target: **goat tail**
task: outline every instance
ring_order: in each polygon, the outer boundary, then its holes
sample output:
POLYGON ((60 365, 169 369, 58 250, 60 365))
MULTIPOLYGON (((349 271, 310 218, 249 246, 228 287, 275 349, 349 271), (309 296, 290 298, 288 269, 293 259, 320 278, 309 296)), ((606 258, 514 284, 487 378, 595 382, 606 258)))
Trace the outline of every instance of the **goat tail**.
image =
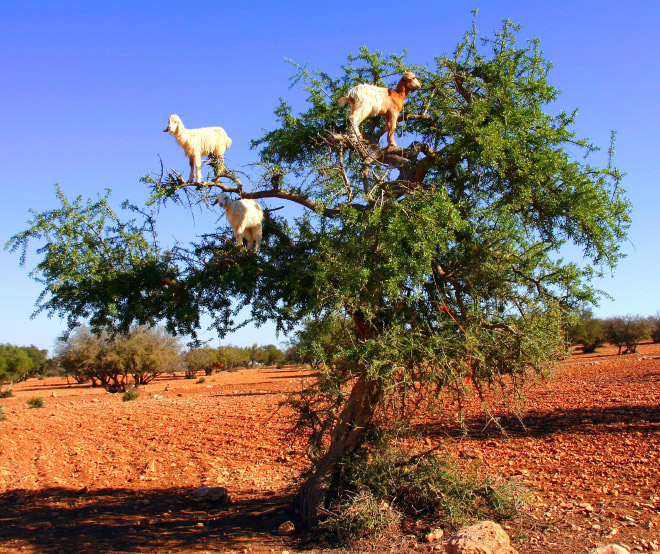
POLYGON ((339 99, 338 104, 341 107, 343 107, 348 103, 352 105, 352 100, 350 97, 346 96, 339 99))
POLYGON ((228 148, 230 147, 232 143, 232 139, 228 137, 227 136, 226 143, 226 148, 228 148))

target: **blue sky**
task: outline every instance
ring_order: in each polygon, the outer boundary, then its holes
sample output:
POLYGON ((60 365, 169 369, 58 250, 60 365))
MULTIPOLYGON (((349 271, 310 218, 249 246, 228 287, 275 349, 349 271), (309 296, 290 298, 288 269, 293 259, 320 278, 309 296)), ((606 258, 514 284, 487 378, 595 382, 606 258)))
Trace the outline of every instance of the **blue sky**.
MULTIPOLYGON (((579 108, 575 130, 605 150, 592 161, 604 164, 611 130, 618 131, 615 164, 627 174, 623 184, 633 205, 633 224, 624 250, 627 255, 613 274, 595 284, 613 296, 594 311, 601 317, 628 314, 652 315, 660 309, 660 261, 657 238, 660 215, 660 159, 656 137, 660 127, 660 67, 658 63, 660 2, 652 1, 429 1, 403 3, 366 1, 352 3, 300 2, 39 2, 29 1, 0 3, 0 189, 4 198, 0 208, 0 243, 26 227, 30 208, 41 211, 56 207, 55 182, 70 196, 92 197, 110 187, 117 203, 126 198, 139 204, 148 194, 139 177, 159 170, 161 156, 166 166, 187 172, 187 161, 172 137, 162 132, 171 113, 178 113, 188 128, 221 124, 233 140, 226 162, 237 169, 256 160, 248 141, 259 136, 263 127, 272 128, 274 110, 280 97, 289 98, 287 58, 336 75, 344 61, 362 45, 391 54, 407 49, 411 63, 432 64, 434 56, 452 51, 472 21, 471 9, 479 9, 478 30, 489 36, 507 17, 523 26, 521 38, 540 38, 542 51, 554 66, 549 81, 563 91, 555 110, 579 108)), ((41 287, 27 276, 38 260, 33 248, 24 267, 19 267, 19 255, 0 250, 0 341, 51 349, 64 324, 42 315, 30 320, 41 287)), ((160 234, 180 238, 202 233, 211 225, 226 225, 226 220, 172 212, 165 215, 160 234)), ((257 330, 250 326, 223 340, 237 344, 281 342, 270 325, 257 330)))

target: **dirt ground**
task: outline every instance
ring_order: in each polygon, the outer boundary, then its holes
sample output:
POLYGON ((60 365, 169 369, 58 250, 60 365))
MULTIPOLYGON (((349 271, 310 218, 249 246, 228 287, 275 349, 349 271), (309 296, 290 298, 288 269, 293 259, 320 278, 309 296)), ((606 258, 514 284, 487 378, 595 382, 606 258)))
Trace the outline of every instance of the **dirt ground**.
MULTIPOLYGON (((181 376, 163 376, 144 388, 135 401, 123 402, 120 395, 57 378, 35 379, 14 386, 14 396, 0 401, 7 419, 0 421, 0 553, 15 552, 53 553, 130 552, 176 553, 223 552, 276 553, 323 552, 320 546, 276 534, 280 523, 297 518, 290 508, 296 481, 307 466, 304 438, 290 432, 295 415, 283 403, 287 393, 304 387, 305 374, 296 369, 258 368, 187 381, 181 376), (192 493, 200 486, 227 487, 231 500, 227 503, 196 503, 192 493), (33 397, 43 397, 44 407, 30 410, 25 401, 33 397)), ((554 378, 530 388, 523 424, 514 418, 505 418, 506 438, 476 412, 467 412, 468 437, 459 432, 449 403, 445 412, 419 422, 426 446, 442 444, 456 456, 474 458, 530 489, 534 521, 521 528, 516 522, 505 525, 519 554, 578 554, 602 544, 619 543, 633 552, 660 551, 660 345, 642 344, 635 355, 616 356, 616 348, 605 348, 592 355, 577 355, 564 362, 554 378)), ((395 549, 398 553, 439 551, 441 544, 426 544, 411 536, 395 549)))

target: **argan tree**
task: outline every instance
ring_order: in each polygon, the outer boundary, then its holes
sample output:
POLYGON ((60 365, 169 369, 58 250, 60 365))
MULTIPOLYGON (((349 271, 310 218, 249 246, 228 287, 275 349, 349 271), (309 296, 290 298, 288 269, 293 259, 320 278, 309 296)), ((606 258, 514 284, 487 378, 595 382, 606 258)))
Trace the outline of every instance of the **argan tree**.
POLYGON ((605 340, 605 334, 602 320, 595 318, 591 309, 582 308, 576 312, 574 321, 567 329, 568 339, 572 345, 581 345, 583 353, 593 353, 605 340))
POLYGON ((151 206, 162 209, 169 201, 202 205, 220 189, 246 198, 280 200, 282 205, 299 205, 297 218, 266 212, 263 245, 257 254, 232 244, 230 232, 210 230, 191 245, 160 249, 153 215, 133 206, 134 219, 125 222, 110 207, 107 194, 96 201, 69 201, 59 189, 60 208, 33 216, 29 229, 10 239, 9 248, 24 248, 32 237, 46 244, 34 273, 46 286, 37 309, 69 318, 70 325, 87 318, 93 327, 110 325, 122 332, 137 323, 161 319, 171 332, 194 336, 204 313, 221 335, 237 326, 236 315, 246 306, 256 325, 271 319, 285 333, 307 318, 342 320, 351 335, 321 375, 313 392, 323 397, 314 416, 315 464, 299 494, 302 518, 313 523, 335 485, 337 460, 359 449, 371 428, 388 423, 384 413, 416 381, 430 398, 446 391, 461 395, 467 385, 481 395, 485 387, 506 382, 518 387, 530 372, 544 373, 563 352, 563 318, 569 309, 595 300, 590 278, 616 265, 630 220, 619 173, 608 161, 600 168, 575 154, 592 154, 597 148, 571 131, 575 113, 549 113, 560 92, 548 82, 550 64, 542 57, 538 41, 516 45, 517 28, 508 21, 490 38, 480 38, 473 27, 452 55, 441 55, 416 66, 403 56, 373 53, 364 48, 335 76, 297 66, 292 82, 308 94, 302 111, 283 101, 276 107, 277 126, 252 142, 259 158, 248 178, 227 168, 197 189, 172 172, 145 179, 153 188, 151 206), (363 82, 392 86, 407 69, 416 73, 423 87, 408 97, 397 126, 398 146, 383 146, 384 121, 376 117, 363 122, 361 140, 348 131, 345 110, 336 103, 353 85, 363 82), (585 258, 580 263, 562 261, 561 248, 568 243, 580 248, 585 258))
POLYGON ((163 372, 178 369, 180 353, 178 341, 161 328, 153 328, 146 326, 139 326, 126 333, 113 335, 105 330, 99 330, 95 333, 85 326, 77 328, 71 333, 59 340, 56 347, 58 364, 79 383, 90 380, 112 392, 125 392, 130 385, 139 386, 150 382, 163 372))
POLYGON ((626 315, 621 317, 613 317, 606 319, 603 323, 604 337, 609 343, 618 347, 618 355, 632 353, 636 353, 636 349, 639 343, 650 336, 649 321, 641 316, 626 315), (625 349, 622 352, 624 345, 625 349))

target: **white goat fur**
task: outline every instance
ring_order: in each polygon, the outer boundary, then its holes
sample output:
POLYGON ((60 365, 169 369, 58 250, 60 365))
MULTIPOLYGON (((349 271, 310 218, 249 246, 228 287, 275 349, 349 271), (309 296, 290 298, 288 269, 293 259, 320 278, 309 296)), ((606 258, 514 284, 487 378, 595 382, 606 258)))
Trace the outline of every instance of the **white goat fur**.
MULTIPOLYGON (((357 129, 359 124, 367 118, 375 116, 385 112, 387 103, 389 103, 388 96, 388 89, 374 85, 368 84, 360 84, 351 88, 346 97, 353 100, 352 107, 352 111, 349 116, 349 120, 354 129, 357 129)), ((342 98, 338 103, 342 107, 349 101, 342 98)))
POLYGON ((367 118, 379 115, 385 116, 388 133, 387 139, 389 145, 396 146, 394 135, 399 114, 403 107, 408 92, 420 90, 421 84, 413 72, 406 72, 397 85, 396 90, 364 83, 355 86, 350 89, 345 97, 340 98, 338 103, 340 107, 350 104, 351 112, 348 117, 352 130, 360 138, 359 124, 367 118))
POLYGON ((254 244, 254 250, 258 252, 262 239, 262 231, 263 211, 259 203, 252 199, 242 199, 232 200, 224 193, 220 193, 214 202, 226 210, 228 220, 233 229, 237 244, 242 245, 243 235, 246 239, 248 249, 254 244))
POLYGON ((186 129, 178 115, 174 114, 169 117, 168 126, 164 131, 171 133, 189 158, 191 171, 189 181, 201 183, 201 156, 213 155, 218 158, 220 168, 224 168, 224 153, 232 142, 222 127, 209 127, 194 129, 186 129))

